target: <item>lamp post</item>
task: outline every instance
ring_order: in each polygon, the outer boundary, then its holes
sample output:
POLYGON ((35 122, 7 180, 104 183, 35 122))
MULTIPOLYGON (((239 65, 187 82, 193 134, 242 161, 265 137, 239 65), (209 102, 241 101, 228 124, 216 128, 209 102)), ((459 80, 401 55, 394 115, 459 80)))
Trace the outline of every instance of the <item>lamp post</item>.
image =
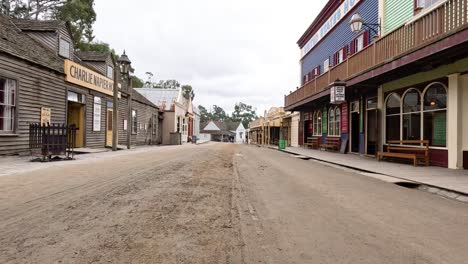
POLYGON ((123 78, 124 82, 126 82, 127 91, 128 109, 127 133, 127 148, 130 149, 131 147, 131 131, 132 119, 131 98, 131 88, 132 90, 131 83, 130 71, 131 67, 131 62, 126 54, 125 49, 123 53, 123 54, 118 60, 119 68, 123 78))
POLYGON ((366 23, 359 13, 355 13, 351 18, 350 22, 349 22, 351 29, 352 32, 356 33, 360 31, 361 31, 363 25, 364 26, 368 28, 376 34, 374 35, 380 36, 381 26, 380 24, 370 23, 366 23), (378 27, 378 30, 377 30, 373 27, 378 27))

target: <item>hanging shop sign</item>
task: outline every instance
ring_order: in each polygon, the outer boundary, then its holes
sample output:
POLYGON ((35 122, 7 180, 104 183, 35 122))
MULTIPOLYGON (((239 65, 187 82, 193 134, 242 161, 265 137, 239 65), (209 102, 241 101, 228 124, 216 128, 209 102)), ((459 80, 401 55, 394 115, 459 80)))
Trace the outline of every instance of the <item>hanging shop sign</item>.
POLYGON ((330 88, 330 103, 335 104, 340 104, 344 102, 345 102, 345 86, 334 86, 330 88))
POLYGON ((345 0, 341 6, 329 17, 327 21, 325 21, 318 31, 314 34, 301 50, 301 58, 303 57, 319 43, 337 24, 347 16, 347 14, 362 0, 345 0))
POLYGON ((104 94, 112 96, 113 94, 113 80, 107 77, 69 60, 65 60, 64 65, 65 73, 66 75, 65 80, 68 82, 100 92, 104 94))

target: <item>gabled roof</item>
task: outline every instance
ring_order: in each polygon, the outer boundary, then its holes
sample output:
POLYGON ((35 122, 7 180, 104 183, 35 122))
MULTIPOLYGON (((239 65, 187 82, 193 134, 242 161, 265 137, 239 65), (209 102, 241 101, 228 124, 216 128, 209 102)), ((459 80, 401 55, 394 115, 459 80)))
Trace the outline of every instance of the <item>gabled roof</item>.
POLYGON ((109 57, 110 55, 112 58, 111 53, 107 52, 104 53, 92 51, 75 51, 75 53, 81 60, 85 61, 102 62, 106 62, 109 57))
POLYGON ((134 100, 147 105, 154 107, 159 109, 159 107, 153 103, 141 94, 135 89, 133 89, 132 98, 134 100))
POLYGON ((66 26, 66 22, 57 20, 44 20, 46 21, 41 20, 19 19, 13 19, 13 23, 20 29, 24 31, 55 31, 59 28, 63 26, 66 26))
POLYGON ((0 15, 0 51, 22 59, 54 70, 63 73, 64 69, 63 60, 55 53, 21 31, 12 21, 12 19, 3 15, 0 15))
POLYGON ((174 111, 175 107, 175 103, 177 102, 180 92, 180 89, 171 89, 149 88, 135 88, 134 90, 138 91, 142 95, 154 104, 158 106, 161 110, 168 111, 174 111))

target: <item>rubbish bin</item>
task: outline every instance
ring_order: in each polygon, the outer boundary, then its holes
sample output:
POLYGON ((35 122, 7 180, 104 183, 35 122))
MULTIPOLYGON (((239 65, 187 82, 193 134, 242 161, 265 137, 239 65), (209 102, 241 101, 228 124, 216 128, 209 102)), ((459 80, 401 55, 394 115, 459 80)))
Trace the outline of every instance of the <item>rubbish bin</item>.
POLYGON ((280 139, 279 142, 279 149, 282 150, 286 148, 286 140, 280 139))
POLYGON ((194 134, 194 136, 192 136, 192 143, 195 144, 197 143, 197 138, 194 134))

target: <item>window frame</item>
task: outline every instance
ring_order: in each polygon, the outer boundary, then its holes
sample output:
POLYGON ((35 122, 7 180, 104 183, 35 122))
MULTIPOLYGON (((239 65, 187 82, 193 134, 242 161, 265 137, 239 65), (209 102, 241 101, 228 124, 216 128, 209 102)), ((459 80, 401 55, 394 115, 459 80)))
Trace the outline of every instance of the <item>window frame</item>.
POLYGON ((322 136, 322 113, 319 109, 319 111, 315 111, 313 115, 313 136, 322 136))
POLYGON ((328 59, 325 59, 323 63, 324 67, 324 73, 328 72, 330 69, 330 58, 326 58, 328 59))
POLYGON ((64 39, 65 38, 60 37, 59 40, 59 46, 58 55, 64 58, 70 59, 71 55, 70 56, 71 50, 71 42, 64 39), (62 46, 61 44, 63 43, 67 43, 68 45, 68 51, 67 55, 62 54, 62 46))
POLYGON ((113 74, 114 76, 114 67, 110 65, 107 65, 106 73, 106 77, 110 79, 113 79, 114 78, 113 74), (109 69, 111 72, 111 74, 109 74, 109 69))
POLYGON ((19 109, 18 105, 19 101, 20 81, 18 76, 9 74, 10 73, 5 73, 2 71, 0 71, 0 78, 7 80, 10 80, 15 81, 16 85, 15 90, 14 107, 13 118, 13 122, 12 126, 13 126, 12 130, 4 131, 0 131, 0 136, 19 136, 18 130, 19 124, 19 119, 18 117, 19 109))
MULTIPOLYGON (((95 132, 100 132, 102 129, 102 104, 103 98, 102 98, 98 96, 93 96, 93 122, 92 131, 95 132), (96 126, 96 107, 99 106, 99 124, 97 128, 96 126), (95 99, 99 99, 99 103, 95 102, 98 101, 95 99)), ((106 125, 106 130, 107 128, 107 123, 106 125)))
POLYGON ((132 113, 131 111, 132 117, 132 122, 131 133, 134 135, 138 133, 138 111, 136 109, 132 109, 132 113))
POLYGON ((328 136, 331 137, 340 137, 341 135, 341 126, 340 128, 341 122, 341 111, 340 106, 336 106, 334 107, 330 107, 328 113, 328 136), (339 114, 337 119, 337 114, 336 116, 337 110, 339 114), (333 115, 333 120, 332 117, 332 113, 333 115))
MULTIPOLYGON (((424 110, 424 100, 428 90, 435 84, 440 84, 445 90, 445 95, 447 100, 448 94, 448 87, 444 83, 436 81, 437 82, 432 82, 425 86, 424 89, 420 89, 412 87, 405 89, 401 96, 396 92, 392 92, 387 95, 385 100, 384 109, 385 113, 384 124, 384 137, 385 141, 384 145, 388 145, 387 130, 387 116, 399 116, 399 124, 400 128, 399 135, 399 140, 403 140, 403 129, 404 115, 419 114, 420 116, 420 140, 424 140, 425 136, 426 136, 424 132, 425 128, 425 113, 440 112, 444 112, 447 116, 448 110, 448 101, 446 101, 446 107, 435 110, 424 110), (411 90, 415 90, 419 93, 420 97, 419 104, 419 111, 413 112, 404 112, 404 98, 411 90), (400 112, 396 114, 387 114, 387 107, 389 98, 394 94, 395 94, 399 97, 400 101, 400 112)), ((432 149, 447 149, 447 134, 446 136, 445 146, 433 146, 431 141, 429 147, 432 149)), ((446 132, 448 129, 448 121, 446 121, 446 132)))

